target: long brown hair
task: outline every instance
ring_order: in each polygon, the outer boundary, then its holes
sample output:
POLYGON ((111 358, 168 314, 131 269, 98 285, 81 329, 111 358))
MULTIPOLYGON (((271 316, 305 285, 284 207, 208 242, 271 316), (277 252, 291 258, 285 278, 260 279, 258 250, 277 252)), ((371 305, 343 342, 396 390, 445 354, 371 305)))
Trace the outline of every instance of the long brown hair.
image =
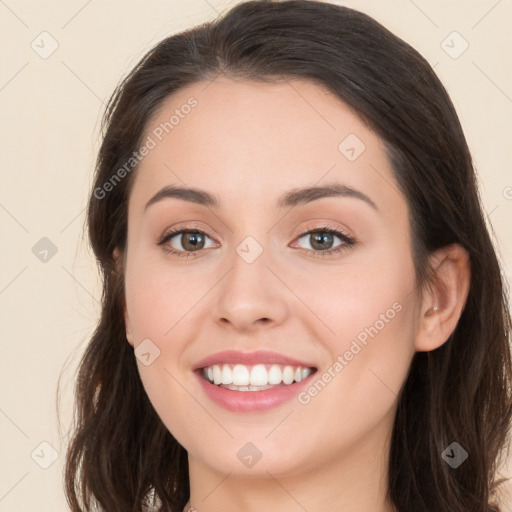
POLYGON ((472 272, 468 298, 455 331, 441 347, 431 352, 416 352, 401 394, 393 430, 389 471, 389 499, 400 512, 487 512, 500 509, 492 499, 499 483, 496 474, 507 442, 512 415, 510 334, 511 322, 504 282, 483 215, 471 156, 452 102, 430 65, 418 52, 367 15, 348 8, 322 2, 305 0, 241 2, 216 20, 166 38, 148 52, 118 86, 109 101, 102 124, 103 137, 88 207, 88 234, 102 274, 103 286, 101 318, 81 360, 77 377, 74 430, 66 457, 65 480, 66 496, 73 512, 92 510, 95 503, 108 512, 137 512, 143 510, 148 494, 156 497, 160 511, 181 512, 189 497, 188 454, 165 427, 151 405, 140 380, 133 351, 125 338, 123 272, 115 265, 114 250, 125 253, 127 233, 127 206, 136 166, 105 192, 104 184, 122 167, 139 147, 149 118, 169 95, 195 82, 212 79, 221 74, 231 77, 271 82, 288 78, 312 79, 330 90, 349 105, 384 140, 397 182, 409 205, 415 267, 419 285, 426 286, 431 276, 426 257, 435 250, 452 243, 461 244, 469 253, 472 272), (469 458, 455 470, 440 455, 454 440, 469 453, 469 458))

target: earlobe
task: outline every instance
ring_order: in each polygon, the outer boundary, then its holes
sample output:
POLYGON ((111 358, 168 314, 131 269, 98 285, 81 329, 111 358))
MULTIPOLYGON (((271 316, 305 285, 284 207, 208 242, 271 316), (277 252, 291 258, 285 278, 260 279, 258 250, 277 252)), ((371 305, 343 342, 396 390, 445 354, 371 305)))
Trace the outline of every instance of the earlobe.
POLYGON ((466 302, 470 286, 471 274, 469 255, 463 247, 457 244, 452 244, 438 250, 432 255, 430 260, 434 273, 431 281, 426 287, 422 295, 422 301, 419 325, 415 341, 415 347, 417 351, 432 351, 445 343, 456 328, 466 302))
POLYGON ((122 269, 124 261, 123 254, 119 251, 120 250, 116 247, 113 252, 112 255, 115 265, 115 272, 119 274, 123 274, 123 269, 122 269))

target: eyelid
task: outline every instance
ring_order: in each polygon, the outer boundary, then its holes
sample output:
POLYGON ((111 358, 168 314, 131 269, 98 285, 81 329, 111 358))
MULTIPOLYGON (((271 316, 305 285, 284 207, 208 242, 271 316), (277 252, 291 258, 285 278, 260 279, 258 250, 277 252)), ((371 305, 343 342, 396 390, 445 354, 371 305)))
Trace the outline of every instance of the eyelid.
POLYGON ((213 239, 214 237, 209 234, 209 230, 199 225, 193 223, 188 225, 185 221, 184 223, 179 223, 170 227, 165 229, 159 237, 159 243, 170 235, 172 234, 174 235, 179 233, 184 232, 190 231, 197 232, 204 234, 213 239))
POLYGON ((303 227, 294 234, 294 239, 305 235, 312 232, 322 231, 326 230, 329 231, 329 230, 338 232, 348 239, 355 239, 350 230, 344 227, 335 225, 326 220, 317 219, 303 227))

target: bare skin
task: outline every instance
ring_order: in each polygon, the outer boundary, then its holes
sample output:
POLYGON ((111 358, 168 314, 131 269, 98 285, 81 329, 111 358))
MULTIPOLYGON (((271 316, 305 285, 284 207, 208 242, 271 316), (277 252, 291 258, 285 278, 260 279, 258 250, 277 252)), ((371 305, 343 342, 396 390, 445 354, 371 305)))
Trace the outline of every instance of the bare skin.
POLYGON ((127 253, 123 255, 126 284, 126 311, 127 340, 134 348, 148 338, 161 352, 148 367, 136 360, 146 392, 164 424, 188 452, 192 507, 199 512, 302 511, 393 512, 393 505, 386 500, 390 439, 399 394, 415 351, 433 351, 444 343, 455 328, 467 296, 470 272, 467 254, 460 246, 449 246, 430 256, 440 277, 430 289, 418 290, 413 264, 407 202, 396 183, 381 140, 342 101, 317 84, 301 80, 278 84, 265 84, 219 77, 213 82, 196 83, 167 98, 145 131, 147 136, 193 95, 198 104, 144 158, 136 174, 129 202, 127 253), (318 393, 297 398, 264 412, 241 413, 224 409, 207 398, 191 368, 201 359, 224 349, 247 351, 268 350, 312 362, 329 381, 318 393), (286 208, 278 208, 277 199, 294 188, 342 184, 365 195, 371 202, 352 195, 325 197, 286 208), (145 209, 145 204, 167 184, 199 188, 219 197, 219 209, 167 196, 145 209), (159 239, 173 227, 203 231, 204 246, 187 258, 163 250, 192 252, 183 233, 158 246, 159 239), (353 245, 333 234, 325 249, 343 249, 325 256, 312 241, 311 232, 327 224, 355 240, 353 245), (236 250, 250 236, 263 251, 249 264, 236 250), (249 442, 256 446, 262 457, 250 468, 236 454, 249 442), (344 355, 371 325, 374 333, 350 360, 344 355), (352 133, 366 146, 355 160, 354 139, 340 151, 339 144, 352 133), (332 364, 344 357, 344 369, 336 371, 332 364))

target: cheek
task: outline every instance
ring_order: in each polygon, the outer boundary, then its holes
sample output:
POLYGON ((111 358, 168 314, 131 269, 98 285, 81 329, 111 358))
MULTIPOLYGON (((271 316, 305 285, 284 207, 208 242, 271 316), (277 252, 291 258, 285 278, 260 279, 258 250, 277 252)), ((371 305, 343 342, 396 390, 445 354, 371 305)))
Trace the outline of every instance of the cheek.
POLYGON ((164 341, 172 336, 172 332, 201 299, 204 294, 205 285, 212 280, 211 276, 198 276, 196 272, 187 272, 158 262, 153 263, 147 259, 134 257, 127 265, 125 280, 125 292, 127 309, 136 341, 147 338, 164 341))
MULTIPOLYGON (((297 417, 315 419, 315 423, 324 425, 321 431, 322 443, 328 453, 340 454, 340 450, 348 450, 362 439, 372 439, 371 433, 380 429, 383 436, 387 434, 387 429, 392 425, 401 388, 406 378, 414 352, 412 327, 413 323, 413 308, 409 302, 393 302, 394 294, 383 296, 374 296, 372 305, 367 302, 365 308, 353 315, 340 313, 337 327, 337 335, 331 342, 326 335, 323 343, 328 344, 332 359, 331 365, 318 372, 311 385, 297 396, 297 417)), ((374 457, 378 446, 367 446, 369 457, 374 457)), ((274 438, 275 442, 287 443, 285 431, 282 437, 274 438)), ((325 463, 322 457, 328 457, 327 452, 318 455, 318 463, 325 463)), ((314 460, 317 456, 313 451, 310 455, 314 460)), ((310 430, 315 431, 315 425, 311 425, 310 430)))
POLYGON ((185 277, 165 269, 159 264, 154 264, 147 258, 137 258, 133 256, 128 261, 125 277, 125 290, 127 310, 134 337, 136 355, 149 351, 149 361, 137 356, 136 361, 142 384, 153 407, 168 430, 179 439, 186 437, 186 430, 180 417, 173 411, 184 411, 190 407, 190 397, 185 390, 190 385, 183 378, 179 364, 180 358, 188 339, 182 329, 186 322, 179 322, 186 319, 186 314, 190 307, 189 302, 198 300, 193 286, 186 286, 185 277), (139 344, 146 349, 137 351, 139 344))
POLYGON ((322 341, 332 356, 332 365, 322 374, 318 375, 322 382, 303 397, 303 402, 317 402, 318 408, 316 413, 322 416, 334 416, 335 424, 343 423, 343 415, 348 412, 356 417, 376 419, 386 413, 393 404, 405 379, 414 353, 415 317, 415 275, 412 259, 407 257, 408 252, 395 252, 391 249, 380 252, 379 257, 358 266, 354 265, 340 270, 329 279, 318 279, 322 276, 307 277, 301 296, 306 301, 317 301, 312 308, 325 326, 330 328, 317 331, 322 333, 322 341), (342 410, 328 406, 335 403, 343 404, 342 410))
POLYGON ((193 376, 187 374, 182 366, 182 355, 190 341, 194 337, 195 321, 191 330, 190 318, 194 315, 194 307, 198 305, 205 293, 204 287, 210 282, 214 282, 211 275, 198 276, 195 271, 193 279, 190 271, 171 268, 160 261, 155 262, 146 255, 139 256, 135 253, 128 256, 125 278, 125 293, 127 310, 134 337, 136 353, 138 344, 145 343, 151 354, 149 364, 144 364, 144 358, 137 358, 136 362, 144 388, 155 410, 168 429, 180 440, 190 434, 190 426, 184 425, 184 418, 174 412, 190 409, 190 396, 184 389, 190 389, 193 376))
POLYGON ((362 342, 370 336, 367 329, 374 333, 376 328, 379 333, 386 331, 401 330, 412 321, 408 314, 403 313, 411 304, 415 296, 415 274, 412 258, 408 257, 409 250, 404 246, 403 251, 395 250, 391 243, 377 250, 373 250, 358 254, 337 266, 317 267, 315 271, 305 272, 298 278, 294 279, 294 288, 303 301, 324 325, 321 336, 330 345, 332 354, 338 353, 357 336, 362 342))

